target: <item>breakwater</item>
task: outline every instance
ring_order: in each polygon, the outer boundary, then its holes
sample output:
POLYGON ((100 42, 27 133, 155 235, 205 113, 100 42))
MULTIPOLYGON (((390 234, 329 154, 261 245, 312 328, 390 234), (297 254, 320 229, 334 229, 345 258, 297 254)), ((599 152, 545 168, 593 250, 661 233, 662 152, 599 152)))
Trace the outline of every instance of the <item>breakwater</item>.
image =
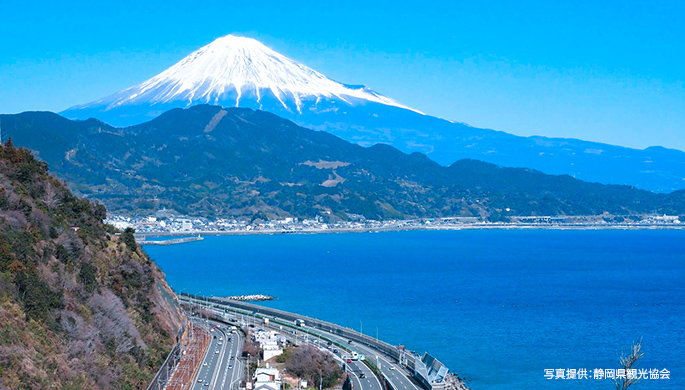
POLYGON ((212 297, 215 299, 222 301, 228 300, 235 301, 266 301, 275 300, 276 298, 272 296, 268 295, 258 294, 251 295, 243 295, 224 297, 212 297))
POLYGON ((144 236, 141 240, 137 240, 139 245, 171 245, 184 243, 204 240, 204 238, 200 236, 195 237, 188 237, 165 240, 161 240, 149 241, 144 239, 144 236))

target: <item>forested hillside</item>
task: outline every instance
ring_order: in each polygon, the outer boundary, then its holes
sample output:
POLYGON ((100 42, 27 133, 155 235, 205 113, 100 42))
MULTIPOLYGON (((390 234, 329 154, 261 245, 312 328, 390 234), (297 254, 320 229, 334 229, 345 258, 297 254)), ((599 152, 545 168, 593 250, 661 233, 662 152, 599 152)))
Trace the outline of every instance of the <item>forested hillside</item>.
POLYGON ((448 167, 441 166, 421 153, 406 154, 388 145, 378 144, 366 148, 346 141, 326 132, 307 129, 269 113, 247 109, 202 105, 184 109, 171 110, 148 122, 127 128, 115 128, 97 120, 72 121, 49 112, 33 112, 1 116, 4 134, 11 134, 17 143, 34 150, 81 195, 101 201, 111 214, 152 214, 163 209, 186 215, 270 220, 288 217, 311 218, 318 216, 333 222, 362 216, 374 220, 391 219, 473 216, 493 221, 505 220, 511 216, 544 215, 584 215, 685 214, 685 191, 657 194, 632 187, 583 182, 567 175, 555 176, 524 168, 505 168, 475 160, 460 160, 448 167))
POLYGON ((73 196, 59 180, 49 175, 47 164, 38 160, 26 149, 13 147, 11 140, 0 148, 0 389, 145 389, 173 345, 181 322, 181 316, 173 293, 164 280, 162 272, 137 246, 129 233, 117 236, 114 228, 101 222, 106 213, 105 207, 73 196))

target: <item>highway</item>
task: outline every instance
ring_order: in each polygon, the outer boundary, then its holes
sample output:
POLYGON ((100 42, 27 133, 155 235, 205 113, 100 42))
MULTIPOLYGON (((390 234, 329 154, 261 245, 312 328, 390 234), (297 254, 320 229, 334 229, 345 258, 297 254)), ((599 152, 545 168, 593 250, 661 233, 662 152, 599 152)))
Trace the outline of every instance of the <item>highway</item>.
POLYGON ((232 334, 226 329, 226 325, 218 322, 203 320, 196 320, 209 329, 211 337, 210 343, 197 371, 193 379, 193 384, 192 389, 197 390, 207 389, 228 390, 236 388, 236 383, 240 381, 243 373, 243 363, 239 359, 243 345, 241 333, 232 334))
MULTIPOLYGON (((229 314, 223 319, 237 325, 253 327, 255 329, 268 328, 283 334, 290 343, 296 345, 308 344, 312 346, 332 353, 340 365, 345 367, 345 374, 350 376, 354 390, 383 390, 383 386, 367 365, 360 361, 347 362, 351 357, 348 352, 334 345, 328 345, 328 340, 316 337, 302 329, 291 329, 275 324, 253 323, 248 326, 249 318, 242 316, 235 317, 229 314)), ((202 366, 196 378, 194 389, 207 389, 203 386, 209 379, 210 383, 209 389, 213 388, 212 383, 217 384, 217 379, 211 379, 217 377, 217 371, 224 370, 218 367, 211 355, 221 355, 221 350, 217 353, 214 344, 208 350, 207 367, 202 366), (196 381, 202 379, 202 383, 196 381)), ((242 362, 234 360, 233 372, 237 369, 237 363, 242 368, 242 362)), ((225 324, 221 325, 219 332, 225 331, 225 324)), ((241 370, 236 377, 235 381, 239 381, 241 370)), ((229 387, 215 387, 219 389, 229 389, 229 387)), ((241 333, 231 335, 243 337, 241 333)))
MULTIPOLYGON (((400 365, 392 358, 368 346, 354 342, 350 343, 348 339, 340 335, 329 332, 321 328, 309 328, 305 325, 300 327, 294 326, 290 320, 269 315, 273 319, 279 322, 270 322, 269 327, 290 336, 295 336, 295 341, 302 342, 303 338, 309 338, 310 344, 314 338, 320 340, 318 346, 326 346, 327 341, 331 340, 359 353, 376 365, 394 390, 423 390, 423 387, 413 380, 410 372, 404 367, 400 365), (322 338, 318 338, 313 335, 321 335, 322 338), (286 326, 280 324, 288 324, 286 326)), ((377 378, 363 362, 346 363, 349 368, 347 371, 351 376, 355 390, 379 390, 383 388, 377 378), (360 378, 362 372, 365 378, 360 378)), ((236 321, 248 321, 252 319, 255 326, 265 327, 247 314, 247 316, 237 313, 242 310, 227 306, 228 310, 237 316, 236 321)), ((328 349, 338 349, 337 357, 341 363, 346 361, 349 353, 334 345, 328 349)))
MULTIPOLYGON (((385 376, 394 390, 423 390, 423 388, 417 385, 411 378, 411 374, 403 367, 392 361, 386 356, 366 346, 354 342, 350 344, 349 340, 337 335, 318 328, 308 329, 306 325, 300 328, 300 333, 304 332, 311 337, 310 333, 322 335, 325 341, 331 340, 343 345, 350 349, 355 351, 361 355, 363 355, 377 366, 385 376)), ((354 366, 363 369, 367 378, 375 377, 369 368, 361 362, 352 362, 354 366)), ((363 384, 364 390, 375 388, 375 384, 367 384, 363 384)), ((355 386, 354 389, 361 389, 355 386)))
POLYGON ((358 390, 383 390, 383 387, 378 379, 367 365, 360 361, 351 361, 350 353, 335 345, 328 345, 328 340, 324 338, 320 338, 306 332, 306 329, 293 329, 283 328, 279 325, 275 324, 273 325, 268 325, 268 327, 278 331, 285 335, 293 344, 301 344, 305 343, 321 349, 325 349, 333 353, 339 363, 345 367, 345 374, 349 374, 353 385, 353 389, 358 390))
POLYGON ((351 349, 371 360, 378 367, 388 380, 391 386, 395 390, 424 390, 415 384, 411 379, 411 374, 401 366, 392 361, 382 354, 366 346, 354 342, 352 343, 338 335, 333 334, 320 329, 313 330, 327 338, 342 344, 346 344, 351 349))

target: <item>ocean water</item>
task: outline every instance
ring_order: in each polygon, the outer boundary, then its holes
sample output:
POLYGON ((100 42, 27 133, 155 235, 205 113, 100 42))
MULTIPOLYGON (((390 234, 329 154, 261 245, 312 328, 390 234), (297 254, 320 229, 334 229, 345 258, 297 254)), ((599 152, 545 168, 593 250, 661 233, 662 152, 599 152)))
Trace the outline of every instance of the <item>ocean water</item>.
POLYGON ((618 369, 618 354, 623 346, 642 336, 644 356, 638 368, 669 370, 671 379, 644 380, 633 389, 685 389, 685 231, 533 230, 465 230, 293 235, 233 236, 206 237, 204 241, 175 245, 144 248, 167 275, 167 280, 176 291, 213 296, 268 294, 279 299, 264 304, 344 325, 422 354, 427 350, 468 382, 473 389, 614 389, 611 381, 593 378, 592 369, 618 369), (545 379, 545 369, 574 369, 587 368, 589 379, 545 379))

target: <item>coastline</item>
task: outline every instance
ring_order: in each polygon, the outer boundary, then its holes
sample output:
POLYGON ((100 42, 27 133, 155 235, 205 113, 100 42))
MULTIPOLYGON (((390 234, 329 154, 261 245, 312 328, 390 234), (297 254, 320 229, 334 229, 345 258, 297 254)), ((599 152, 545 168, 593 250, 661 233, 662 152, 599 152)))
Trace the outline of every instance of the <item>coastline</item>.
MULTIPOLYGON (((491 229, 512 230, 529 230, 533 229, 548 230, 683 230, 685 226, 671 225, 605 224, 588 224, 584 225, 576 224, 557 224, 553 225, 541 224, 504 224, 489 223, 485 224, 470 224, 443 226, 406 226, 384 227, 337 228, 325 229, 318 228, 306 229, 265 229, 243 230, 197 230, 135 233, 136 239, 144 239, 148 237, 167 237, 199 235, 212 236, 235 235, 263 235, 286 234, 321 234, 344 233, 368 233, 402 231, 468 230, 487 230, 491 229)), ((161 245, 170 245, 178 242, 175 242, 161 245)), ((146 240, 140 243, 145 244, 146 240)), ((189 242, 194 240, 183 241, 189 242)))
POLYGON ((273 296, 269 295, 261 294, 251 294, 247 295, 239 295, 223 297, 217 296, 210 297, 223 302, 230 301, 253 302, 259 302, 276 300, 277 298, 273 296))
MULTIPOLYGON (((498 230, 465 230, 461 232, 414 232, 374 234, 239 236, 211 237, 200 243, 168 247, 151 247, 151 256, 168 276, 175 289, 212 296, 222 296, 257 293, 275 295, 279 300, 263 303, 269 307, 306 314, 359 330, 373 337, 379 325, 379 337, 409 350, 427 349, 448 366, 459 370, 460 377, 472 378, 472 388, 539 388, 546 383, 541 369, 549 364, 550 343, 558 339, 558 330, 566 330, 574 336, 573 349, 560 347, 551 353, 560 361, 572 366, 590 365, 615 368, 615 353, 624 343, 627 334, 647 333, 663 346, 677 338, 679 329, 662 325, 682 313, 681 296, 664 294, 676 290, 683 268, 683 231, 580 230, 559 231, 529 229, 512 231, 498 230), (231 272, 188 273, 198 269, 225 269, 231 272), (521 347, 534 344, 533 353, 521 355, 521 347), (245 258, 262 258, 259 268, 245 258), (594 318, 604 326, 588 325, 587 318, 594 318), (587 342, 587 332, 596 332, 592 343, 587 342), (263 268, 278 276, 263 277, 263 268), (200 251, 206 251, 209 255, 191 259, 200 251), (640 321, 625 324, 626 316, 640 321), (507 364, 514 364, 510 370, 498 370, 507 364), (351 299, 352 290, 362 292, 351 299), (379 270, 390 270, 380 278, 379 270)), ((654 356, 669 370, 677 350, 666 348, 656 351, 654 356)))
POLYGON ((179 238, 166 240, 156 241, 147 241, 144 235, 139 242, 138 240, 138 245, 171 245, 204 240, 204 238, 200 236, 196 236, 179 238))

